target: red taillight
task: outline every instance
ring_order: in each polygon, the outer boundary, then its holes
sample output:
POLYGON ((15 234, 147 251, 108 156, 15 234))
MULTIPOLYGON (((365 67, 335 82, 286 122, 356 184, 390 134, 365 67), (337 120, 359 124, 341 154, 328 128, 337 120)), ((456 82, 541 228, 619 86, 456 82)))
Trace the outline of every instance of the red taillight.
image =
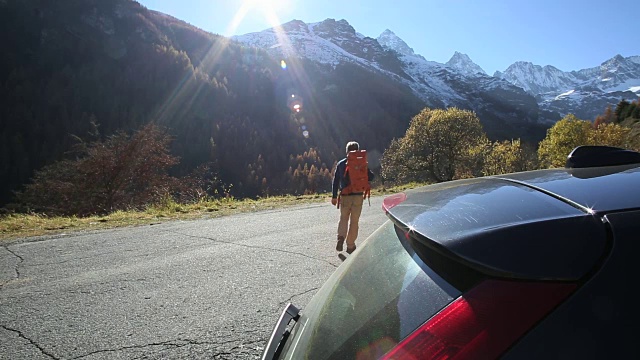
POLYGON ((382 207, 386 214, 387 213, 388 213, 390 209, 405 201, 407 197, 405 193, 400 193, 392 195, 391 195, 387 197, 383 200, 382 207))
POLYGON ((560 283, 535 283, 486 280, 453 302, 433 317, 383 357, 383 359, 492 359, 498 357, 534 325, 575 290, 577 285, 560 283))

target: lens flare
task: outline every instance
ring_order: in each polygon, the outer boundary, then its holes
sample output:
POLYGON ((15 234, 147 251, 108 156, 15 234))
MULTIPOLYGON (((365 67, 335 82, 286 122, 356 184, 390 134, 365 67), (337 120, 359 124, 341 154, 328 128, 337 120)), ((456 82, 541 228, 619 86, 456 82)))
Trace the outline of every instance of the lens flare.
POLYGON ((292 11, 293 5, 290 0, 245 0, 241 1, 233 1, 238 5, 238 9, 227 30, 227 35, 231 35, 235 33, 242 22, 249 21, 253 21, 256 16, 273 27, 279 26, 282 22, 279 15, 283 15, 292 11))
POLYGON ((280 65, 283 70, 286 70, 287 69, 287 65, 285 61, 283 60, 282 59, 280 65))

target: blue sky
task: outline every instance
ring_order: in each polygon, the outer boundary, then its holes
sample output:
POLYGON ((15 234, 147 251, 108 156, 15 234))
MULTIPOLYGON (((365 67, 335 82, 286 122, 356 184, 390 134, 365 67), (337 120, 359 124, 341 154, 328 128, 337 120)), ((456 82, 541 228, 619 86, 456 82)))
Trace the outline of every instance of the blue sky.
POLYGON ((260 31, 270 27, 275 22, 283 23, 295 19, 309 23, 318 22, 328 18, 347 20, 356 30, 366 36, 375 38, 386 29, 392 30, 419 54, 430 60, 444 63, 457 51, 466 54, 489 74, 503 70, 516 61, 528 61, 538 65, 552 65, 564 71, 576 70, 597 66, 617 54, 625 56, 640 55, 640 29, 633 17, 639 8, 637 0, 535 0, 365 0, 137 0, 147 8, 163 12, 210 32, 228 36, 260 31))

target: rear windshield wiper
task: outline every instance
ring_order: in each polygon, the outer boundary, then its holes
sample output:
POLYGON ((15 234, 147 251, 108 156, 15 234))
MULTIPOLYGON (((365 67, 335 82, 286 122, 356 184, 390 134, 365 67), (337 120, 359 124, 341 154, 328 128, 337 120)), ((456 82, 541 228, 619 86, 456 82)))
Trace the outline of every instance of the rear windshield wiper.
POLYGON ((263 353, 262 360, 268 360, 277 359, 281 350, 287 339, 290 333, 288 326, 291 320, 297 321, 299 318, 299 309, 290 303, 288 303, 275 326, 271 336, 263 353))

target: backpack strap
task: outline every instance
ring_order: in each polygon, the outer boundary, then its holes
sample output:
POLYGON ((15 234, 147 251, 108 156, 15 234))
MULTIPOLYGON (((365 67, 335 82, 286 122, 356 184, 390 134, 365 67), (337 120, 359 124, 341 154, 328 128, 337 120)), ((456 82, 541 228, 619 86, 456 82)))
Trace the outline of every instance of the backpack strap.
MULTIPOLYGON (((351 184, 350 184, 341 190, 341 194, 345 194, 346 195, 351 193, 351 184)), ((347 177, 349 174, 349 169, 348 162, 345 167, 345 172, 344 170, 343 178, 347 178, 347 177)))

